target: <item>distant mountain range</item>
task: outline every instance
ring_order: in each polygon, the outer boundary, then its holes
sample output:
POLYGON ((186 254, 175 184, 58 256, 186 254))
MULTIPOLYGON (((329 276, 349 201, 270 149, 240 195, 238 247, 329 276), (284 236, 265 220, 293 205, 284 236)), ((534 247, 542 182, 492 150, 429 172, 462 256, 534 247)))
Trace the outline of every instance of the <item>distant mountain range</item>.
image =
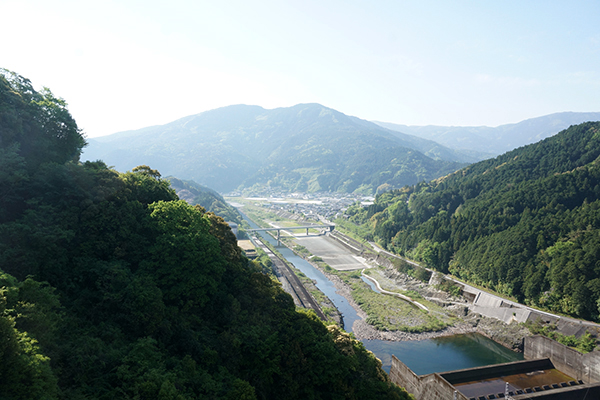
POLYGON ((462 152, 442 146, 435 142, 414 136, 391 131, 374 123, 348 116, 318 104, 302 104, 291 107, 267 110, 257 106, 238 105, 221 108, 186 117, 165 125, 144 128, 87 140, 89 144, 82 156, 82 160, 102 160, 122 172, 140 165, 148 165, 166 175, 194 181, 221 192, 264 185, 287 191, 330 191, 374 193, 378 190, 393 188, 437 178, 483 158, 471 152, 462 152))
POLYGON ((468 150, 481 153, 486 153, 490 156, 496 156, 519 147, 537 142, 551 136, 573 125, 591 121, 600 121, 600 112, 560 112, 536 118, 528 119, 518 123, 502 125, 497 127, 489 127, 483 126, 477 127, 433 126, 411 126, 374 121, 376 124, 394 131, 417 136, 421 138, 431 140, 453 149, 468 150))
POLYGON ((221 192, 243 189, 269 187, 276 190, 312 192, 325 191, 356 192, 368 194, 434 179, 452 172, 464 166, 548 137, 571 125, 590 120, 600 120, 600 113, 559 113, 494 128, 478 127, 407 126, 379 122, 375 123, 350 116, 318 104, 300 104, 292 107, 267 110, 259 106, 237 105, 217 109, 182 118, 168 124, 123 132, 88 140, 89 144, 82 156, 82 160, 102 160, 122 172, 140 165, 148 165, 166 175, 197 182, 221 192))

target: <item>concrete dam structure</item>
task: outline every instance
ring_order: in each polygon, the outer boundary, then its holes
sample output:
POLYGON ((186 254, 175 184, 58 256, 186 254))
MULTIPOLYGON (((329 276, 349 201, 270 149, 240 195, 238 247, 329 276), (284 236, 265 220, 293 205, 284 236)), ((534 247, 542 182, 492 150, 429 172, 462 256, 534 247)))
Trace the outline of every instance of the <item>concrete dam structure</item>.
POLYGON ((518 400, 530 399, 547 400, 587 400, 600 398, 600 352, 582 353, 542 336, 525 337, 524 352, 526 360, 515 362, 418 376, 397 358, 393 356, 390 378, 394 383, 404 387, 419 400, 440 400, 444 399, 467 400, 487 400, 504 398, 518 400))

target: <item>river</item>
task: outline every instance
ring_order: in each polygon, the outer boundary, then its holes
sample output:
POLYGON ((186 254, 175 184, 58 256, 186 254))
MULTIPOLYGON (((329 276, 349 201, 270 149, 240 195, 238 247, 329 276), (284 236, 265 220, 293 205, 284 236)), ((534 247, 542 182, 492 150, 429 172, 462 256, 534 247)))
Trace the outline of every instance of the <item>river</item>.
MULTIPOLYGON (((516 353, 477 333, 456 335, 418 341, 403 341, 363 340, 365 347, 372 352, 382 361, 384 370, 389 373, 391 365, 391 356, 394 355, 419 375, 515 361, 524 359, 521 353, 516 353)), ((267 233, 257 232, 272 245, 276 246, 281 255, 316 283, 317 288, 330 298, 342 315, 346 330, 351 331, 354 321, 360 319, 355 310, 344 297, 338 294, 334 285, 323 273, 308 262, 283 245, 277 247, 277 241, 267 233)), ((261 228, 242 214, 254 229, 261 228)), ((365 280, 373 288, 372 282, 365 280)))

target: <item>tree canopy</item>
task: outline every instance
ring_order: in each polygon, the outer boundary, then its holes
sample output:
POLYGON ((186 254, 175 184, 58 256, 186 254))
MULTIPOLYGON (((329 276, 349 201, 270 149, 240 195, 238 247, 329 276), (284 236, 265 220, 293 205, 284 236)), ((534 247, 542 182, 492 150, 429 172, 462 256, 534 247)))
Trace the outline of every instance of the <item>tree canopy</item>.
POLYGON ((147 165, 121 174, 100 161, 79 163, 77 157, 85 141, 63 102, 46 91, 36 92, 27 79, 5 71, 0 77, 0 350, 0 394, 4 399, 123 399, 274 399, 409 398, 407 393, 389 382, 378 361, 363 345, 335 327, 327 327, 311 312, 297 312, 292 300, 277 283, 261 272, 262 267, 244 257, 224 219, 179 200, 167 181, 147 165))
POLYGON ((349 219, 368 228, 371 237, 395 252, 421 261, 428 266, 508 295, 515 296, 518 300, 550 310, 588 319, 600 319, 600 207, 600 122, 590 122, 574 126, 538 143, 520 148, 493 159, 479 162, 440 179, 380 194, 373 205, 365 208, 354 206, 347 211, 349 219))

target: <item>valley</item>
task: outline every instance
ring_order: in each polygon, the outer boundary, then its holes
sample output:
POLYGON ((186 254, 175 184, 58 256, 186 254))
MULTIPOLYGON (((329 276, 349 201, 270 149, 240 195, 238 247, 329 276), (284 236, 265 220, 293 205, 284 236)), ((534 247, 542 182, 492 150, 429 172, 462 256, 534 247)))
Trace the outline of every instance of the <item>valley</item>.
POLYGON ((597 345, 598 325, 584 320, 600 321, 600 122, 584 122, 543 140, 479 162, 472 150, 464 152, 385 128, 313 103, 273 110, 240 105, 189 116, 169 124, 113 135, 96 141, 95 152, 80 160, 86 141, 63 101, 46 89, 36 93, 27 79, 4 69, 0 78, 1 154, 4 168, 0 215, 0 327, 3 333, 0 391, 52 398, 199 398, 316 398, 319 393, 348 394, 350 398, 411 397, 390 381, 370 349, 386 362, 406 343, 473 340, 492 350, 497 343, 521 351, 524 337, 539 333, 581 352, 591 352, 597 345), (277 241, 267 238, 256 259, 244 256, 231 227, 252 232, 231 205, 227 205, 218 191, 244 196, 228 198, 261 226, 277 230, 277 241))
MULTIPOLYGON (((370 339, 399 341, 408 340, 418 340, 471 332, 478 332, 499 342, 509 348, 519 350, 522 345, 522 338, 532 334, 522 323, 530 324, 539 319, 555 324, 557 333, 567 336, 582 337, 587 330, 597 336, 599 326, 595 323, 577 320, 532 309, 466 284, 451 277, 444 277, 434 271, 421 268, 428 273, 428 278, 424 281, 399 271, 390 260, 395 256, 378 247, 375 243, 358 242, 336 230, 330 233, 311 234, 286 232, 283 242, 325 274, 329 280, 335 284, 338 293, 342 294, 361 318, 356 319, 350 328, 361 341, 370 339), (401 296, 407 295, 416 300, 415 304, 434 317, 434 324, 408 308, 389 298, 382 302, 379 298, 387 297, 368 289, 366 278, 376 282, 379 289, 401 296), (452 284, 443 284, 444 279, 452 284)), ((264 197, 259 203, 254 199, 245 202, 254 210, 250 214, 271 226, 286 226, 291 223, 305 224, 301 213, 281 210, 294 202, 278 197, 273 203, 264 197)), ((237 206, 242 206, 243 201, 238 198, 234 200, 237 206)))
MULTIPOLYGON (((424 347, 416 343, 444 338, 453 337, 437 345, 454 346, 455 341, 462 343, 473 339, 462 338, 465 333, 476 333, 499 339, 504 331, 505 338, 526 334, 518 331, 515 326, 509 327, 499 321, 473 315, 463 320, 455 315, 456 311, 421 298, 437 317, 445 319, 453 324, 439 330, 428 331, 423 324, 428 317, 401 300, 390 303, 390 297, 373 292, 357 272, 366 267, 375 274, 375 278, 385 282, 386 288, 396 291, 406 292, 406 283, 402 288, 396 281, 394 289, 389 287, 389 279, 384 276, 385 269, 381 269, 348 251, 344 246, 324 235, 312 233, 308 235, 304 233, 284 236, 285 245, 276 248, 298 267, 300 276, 308 275, 325 294, 333 298, 343 315, 345 329, 351 332, 381 359, 384 361, 384 368, 389 371, 391 360, 391 354, 412 358, 412 345, 405 345, 400 343, 415 343, 415 349, 424 347), (357 303, 353 296, 357 285, 364 294, 380 298, 374 303, 387 304, 386 316, 405 320, 404 327, 413 326, 412 332, 401 330, 379 330, 367 323, 368 315, 357 303), (321 261, 326 259, 331 262, 331 266, 321 261), (398 307, 394 313, 390 307, 398 307), (287 248, 294 249, 295 255, 287 248), (308 252, 308 247, 316 253, 308 252), (348 259, 354 260, 348 264, 348 259)), ((413 360, 411 364, 418 370, 425 371, 441 370, 450 366, 460 367, 447 362, 427 364, 413 360)), ((489 363, 505 362, 516 358, 479 358, 484 354, 479 354, 465 366, 485 365, 489 363)), ((404 282, 409 281, 409 292, 414 297, 424 286, 405 276, 404 282)), ((291 220, 282 218, 281 214, 276 216, 277 222, 263 220, 264 223, 282 226, 289 225, 291 220)), ((263 233, 267 240, 276 245, 276 242, 263 233)), ((464 354, 460 359, 468 359, 473 356, 464 354)), ((464 350, 451 350, 456 352, 469 351, 466 347, 464 350)), ((258 214, 241 207, 252 215, 258 214)), ((487 352, 485 345, 479 352, 487 352)), ((472 338, 480 342, 485 339, 472 338)), ((491 341, 486 346, 493 346, 491 341)), ((503 357, 510 357, 507 352, 503 357)), ((235 202, 238 207, 243 204, 235 202)), ((265 217, 264 210, 261 214, 265 217)), ((494 350, 495 355, 499 350, 494 350)))
MULTIPOLYGON (((343 296, 356 312, 359 318, 352 321, 350 326, 345 324, 346 329, 353 331, 358 339, 365 340, 372 339, 398 341, 427 339, 437 337, 472 332, 481 332, 504 343, 507 347, 518 349, 520 339, 529 332, 516 324, 511 326, 469 312, 467 299, 456 297, 405 274, 399 274, 394 268, 390 268, 376 262, 376 252, 365 253, 363 249, 351 248, 348 243, 351 239, 338 232, 328 233, 295 233, 283 230, 282 243, 310 263, 322 273, 334 284, 337 293, 343 296), (368 284, 364 276, 374 279, 387 290, 416 299, 426 309, 425 313, 404 300, 381 294, 375 293, 368 284), (379 325, 379 329, 372 324, 379 325)), ((256 206, 255 199, 245 201, 238 198, 230 199, 253 219, 259 218, 263 225, 286 226, 296 215, 279 210, 279 204, 271 210, 256 206)), ((300 225, 306 222, 295 222, 300 225)))

